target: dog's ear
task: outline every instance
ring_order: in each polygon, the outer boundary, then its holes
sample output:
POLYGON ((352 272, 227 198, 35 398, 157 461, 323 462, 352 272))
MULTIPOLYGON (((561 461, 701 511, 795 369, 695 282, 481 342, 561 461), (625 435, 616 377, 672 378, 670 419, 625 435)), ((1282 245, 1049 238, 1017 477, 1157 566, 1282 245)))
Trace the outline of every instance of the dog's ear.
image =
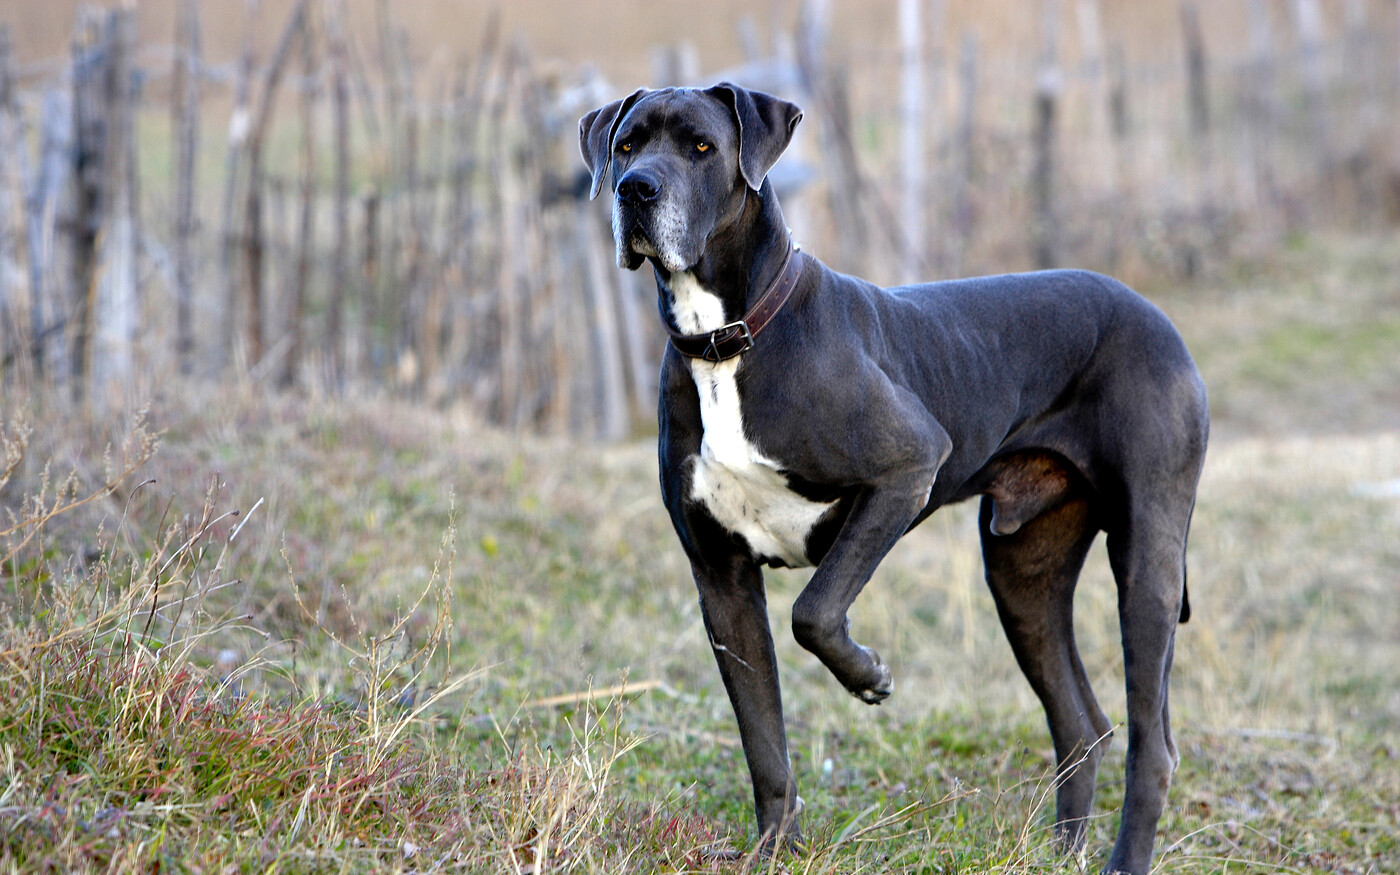
POLYGON ((739 144, 739 168, 748 186, 756 192, 760 189, 768 172, 789 144, 795 129, 803 114, 798 106, 762 92, 750 91, 726 81, 705 90, 729 106, 737 128, 739 144))
POLYGON ((610 164, 614 138, 620 121, 637 101, 649 91, 644 88, 636 91, 626 98, 610 103, 583 116, 579 123, 580 147, 583 159, 592 175, 590 200, 596 198, 601 188, 610 164))

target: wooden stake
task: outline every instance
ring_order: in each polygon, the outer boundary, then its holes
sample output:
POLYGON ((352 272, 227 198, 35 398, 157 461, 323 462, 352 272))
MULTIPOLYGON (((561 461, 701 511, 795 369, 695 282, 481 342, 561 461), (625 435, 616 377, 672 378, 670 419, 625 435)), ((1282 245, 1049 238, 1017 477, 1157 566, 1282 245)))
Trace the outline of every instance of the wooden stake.
POLYGON ((331 74, 332 128, 334 143, 333 249, 328 300, 327 328, 325 342, 330 387, 338 395, 342 390, 346 372, 344 337, 344 305, 349 279, 349 191, 350 153, 348 64, 343 3, 338 0, 331 0, 324 7, 331 74))
POLYGON ((180 372, 188 376, 192 370, 192 359, 195 346, 193 322, 193 255, 191 246, 195 230, 195 162, 198 149, 199 109, 201 67, 200 50, 199 0, 183 0, 177 12, 172 98, 174 141, 174 207, 173 250, 176 308, 176 357, 180 372))
POLYGON ((959 115, 953 150, 955 164, 953 180, 952 217, 953 244, 950 255, 949 272, 952 276, 961 276, 967 247, 972 234, 974 221, 970 193, 974 160, 974 131, 976 119, 977 79, 977 39, 974 31, 965 31, 961 41, 959 65, 959 115))
POLYGON ((306 303, 313 264, 315 203, 316 199, 316 107, 319 91, 316 81, 317 75, 312 13, 309 8, 303 16, 301 35, 301 57, 304 76, 301 105, 301 126, 302 130, 300 208, 297 237, 297 259, 291 289, 291 298, 287 326, 288 348, 281 362, 278 381, 280 387, 287 388, 293 385, 302 355, 306 303))
POLYGON ((221 234, 220 267, 222 290, 219 312, 220 343, 217 348, 216 369, 221 370, 232 360, 237 342, 237 318, 239 311, 240 285, 236 276, 236 267, 242 242, 240 234, 248 230, 239 228, 239 215, 236 207, 239 181, 251 123, 249 106, 254 62, 253 35, 257 28, 258 0, 245 0, 244 30, 234 85, 234 102, 228 126, 221 214, 221 234))
POLYGON ((248 357, 250 370, 258 368, 264 353, 264 282, 263 184, 262 150, 275 105, 276 94, 279 87, 293 39, 303 31, 307 0, 297 0, 278 40, 265 73, 260 105, 248 139, 248 189, 245 202, 244 253, 247 296, 247 329, 248 357))
POLYGON ((900 0, 898 8, 901 78, 901 181, 899 214, 906 244, 900 254, 900 282, 911 283, 918 280, 922 263, 920 252, 926 241, 926 137, 927 115, 926 111, 923 18, 923 0, 900 0))
POLYGON ((1061 87, 1057 51, 1058 9, 1056 0, 1042 0, 1042 44, 1041 63, 1035 90, 1035 128, 1033 141, 1034 159, 1031 182, 1034 217, 1033 221, 1034 263, 1038 269, 1053 268, 1057 261, 1057 237, 1055 209, 1055 162, 1057 115, 1057 103, 1061 87))

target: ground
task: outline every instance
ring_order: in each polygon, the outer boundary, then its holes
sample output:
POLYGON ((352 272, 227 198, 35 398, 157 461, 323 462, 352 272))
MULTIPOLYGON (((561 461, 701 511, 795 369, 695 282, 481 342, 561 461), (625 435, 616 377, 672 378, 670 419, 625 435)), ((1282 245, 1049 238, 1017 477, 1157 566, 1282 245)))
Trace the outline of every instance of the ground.
MULTIPOLYGON (((741 871, 753 840, 748 779, 683 560, 659 502, 652 441, 602 447, 493 432, 466 414, 376 398, 270 397, 251 387, 169 387, 151 397, 142 427, 135 407, 75 413, 47 394, 7 387, 0 409, 12 469, 0 497, 0 866, 11 872, 96 869, 220 871, 741 871)), ((1189 568, 1193 617, 1179 632, 1171 704, 1182 760, 1158 838, 1158 871, 1400 872, 1400 290, 1400 248, 1390 239, 1351 236, 1301 239, 1263 263, 1238 264, 1191 288, 1144 288, 1178 323, 1210 387, 1215 427, 1193 526, 1189 568)), ((759 865, 785 872, 1077 872, 1049 846, 1053 759, 1040 708, 1015 666, 982 581, 973 506, 944 509, 898 546, 854 607, 854 633, 889 660, 897 692, 879 709, 859 704, 792 640, 786 621, 804 575, 768 574, 795 768, 807 807, 808 854, 759 865)), ((1116 603, 1102 548, 1096 548, 1077 594, 1077 632, 1089 674, 1111 719, 1124 719, 1116 603)), ((1102 769, 1087 864, 1102 865, 1116 829, 1124 740, 1120 730, 1102 769)))

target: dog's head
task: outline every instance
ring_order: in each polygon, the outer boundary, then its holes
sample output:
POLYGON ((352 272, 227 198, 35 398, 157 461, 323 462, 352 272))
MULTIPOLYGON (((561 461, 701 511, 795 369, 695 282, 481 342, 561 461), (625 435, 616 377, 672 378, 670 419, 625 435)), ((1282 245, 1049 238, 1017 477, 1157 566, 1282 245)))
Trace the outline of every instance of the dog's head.
POLYGON ((766 94, 724 83, 705 89, 643 89, 585 115, 579 122, 581 153, 592 175, 591 197, 596 197, 607 180, 614 194, 613 225, 619 266, 635 270, 648 255, 670 272, 689 270, 702 258, 708 239, 738 217, 749 191, 760 192, 768 172, 789 143, 802 113, 797 106, 766 94))

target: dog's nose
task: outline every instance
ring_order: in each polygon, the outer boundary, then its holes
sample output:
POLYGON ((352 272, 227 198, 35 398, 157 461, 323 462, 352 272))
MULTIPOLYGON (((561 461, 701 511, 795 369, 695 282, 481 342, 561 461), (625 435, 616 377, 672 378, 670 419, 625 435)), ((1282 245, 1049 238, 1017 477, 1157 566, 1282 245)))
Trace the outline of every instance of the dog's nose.
POLYGON ((633 203, 648 203, 654 201, 659 196, 661 189, 661 183, 659 179, 649 172, 642 170, 633 170, 625 175, 618 185, 618 196, 624 200, 633 203))

